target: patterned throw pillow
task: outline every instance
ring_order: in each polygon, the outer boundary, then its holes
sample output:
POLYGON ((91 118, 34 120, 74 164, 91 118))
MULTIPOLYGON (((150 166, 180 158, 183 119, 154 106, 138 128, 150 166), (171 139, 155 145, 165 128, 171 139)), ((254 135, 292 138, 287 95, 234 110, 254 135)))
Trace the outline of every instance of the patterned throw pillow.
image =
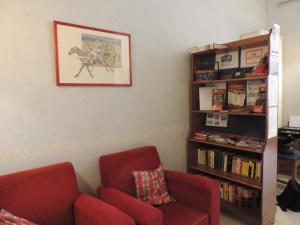
POLYGON ((144 171, 134 171, 132 172, 134 179, 136 188, 137 198, 143 201, 145 201, 153 205, 161 205, 170 203, 175 202, 175 199, 171 196, 169 195, 164 175, 162 166, 160 165, 158 168, 153 171, 152 170, 144 171))
POLYGON ((3 209, 0 212, 0 225, 37 225, 37 224, 30 222, 22 218, 15 216, 12 214, 3 209))

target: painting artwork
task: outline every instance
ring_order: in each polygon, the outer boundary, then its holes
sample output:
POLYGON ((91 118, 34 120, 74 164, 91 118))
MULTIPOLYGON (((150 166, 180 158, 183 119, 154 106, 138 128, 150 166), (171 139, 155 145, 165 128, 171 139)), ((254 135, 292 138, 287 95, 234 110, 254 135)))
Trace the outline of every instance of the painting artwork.
POLYGON ((132 82, 131 69, 130 36, 129 34, 95 28, 72 24, 62 22, 54 21, 54 26, 56 49, 56 80, 58 86, 131 86, 132 82))

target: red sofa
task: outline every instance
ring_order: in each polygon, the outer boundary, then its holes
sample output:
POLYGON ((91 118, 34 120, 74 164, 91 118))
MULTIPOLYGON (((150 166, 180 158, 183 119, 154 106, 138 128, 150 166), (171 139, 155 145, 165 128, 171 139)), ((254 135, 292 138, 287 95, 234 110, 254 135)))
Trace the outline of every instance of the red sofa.
POLYGON ((132 175, 132 170, 152 170, 158 167, 161 162, 155 146, 147 146, 118 153, 102 156, 99 158, 102 186, 98 190, 98 194, 99 198, 115 206, 130 216, 140 225, 219 225, 220 209, 220 205, 219 186, 217 182, 208 178, 181 172, 177 172, 166 170, 164 171, 169 192, 176 199, 176 203, 174 203, 158 207, 154 207, 141 201, 136 198, 136 194, 134 182, 132 175))
POLYGON ((0 176, 0 209, 4 209, 16 215, 24 218, 40 225, 129 225, 134 225, 135 223, 131 218, 119 210, 96 198, 86 194, 81 194, 78 189, 75 173, 72 164, 68 162, 20 172, 7 175, 0 176))

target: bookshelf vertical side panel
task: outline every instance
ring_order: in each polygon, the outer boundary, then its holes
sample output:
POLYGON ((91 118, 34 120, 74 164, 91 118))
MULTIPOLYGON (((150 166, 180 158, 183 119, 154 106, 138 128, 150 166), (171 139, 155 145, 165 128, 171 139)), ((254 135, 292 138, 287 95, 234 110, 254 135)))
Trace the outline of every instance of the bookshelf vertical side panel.
POLYGON ((186 171, 189 172, 189 168, 195 156, 193 155, 191 143, 188 140, 190 136, 191 138, 192 133, 193 119, 192 121, 193 101, 194 101, 193 98, 194 93, 193 92, 193 85, 192 85, 194 78, 194 57, 193 53, 190 57, 191 65, 190 63, 191 69, 190 74, 191 74, 190 78, 189 93, 189 132, 187 139, 187 144, 186 142, 187 148, 186 148, 187 153, 186 162, 186 171))
POLYGON ((263 172, 262 189, 262 200, 261 198, 262 206, 262 225, 270 225, 274 223, 275 222, 276 202, 276 197, 277 175, 277 137, 274 137, 269 139, 268 138, 264 153, 263 154, 263 168, 262 174, 263 172))

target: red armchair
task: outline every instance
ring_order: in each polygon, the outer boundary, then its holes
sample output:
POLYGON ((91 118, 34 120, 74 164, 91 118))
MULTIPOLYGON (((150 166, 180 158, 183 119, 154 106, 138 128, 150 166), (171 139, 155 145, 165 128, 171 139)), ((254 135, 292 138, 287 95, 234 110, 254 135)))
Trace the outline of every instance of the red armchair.
POLYGON ((219 225, 220 207, 219 186, 217 182, 208 178, 180 172, 168 171, 164 171, 169 192, 176 199, 176 203, 172 203, 164 206, 154 207, 141 201, 136 198, 136 194, 134 182, 131 172, 134 170, 152 170, 158 167, 161 163, 156 148, 152 146, 147 146, 118 153, 102 156, 99 158, 102 186, 98 190, 98 196, 103 200, 115 206, 130 216, 140 225, 219 225))
POLYGON ((114 207, 96 198, 86 194, 80 194, 77 184, 75 173, 71 163, 62 163, 45 167, 29 170, 7 175, 0 176, 0 209, 4 209, 16 215, 24 218, 40 225, 130 225, 136 224, 132 219, 122 212, 114 207))

